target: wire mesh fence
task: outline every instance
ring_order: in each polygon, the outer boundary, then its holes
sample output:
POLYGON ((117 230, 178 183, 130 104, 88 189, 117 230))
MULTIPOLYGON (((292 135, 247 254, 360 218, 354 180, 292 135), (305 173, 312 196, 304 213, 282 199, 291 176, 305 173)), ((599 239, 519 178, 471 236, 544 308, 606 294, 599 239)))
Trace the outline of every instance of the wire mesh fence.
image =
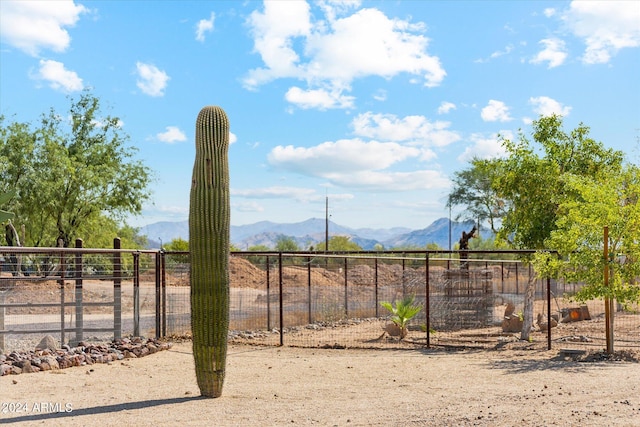
POLYGON ((160 295, 156 286, 157 264, 160 259, 156 251, 138 251, 94 249, 84 249, 79 241, 76 248, 0 248, 0 348, 14 350, 33 349, 44 335, 52 335, 60 345, 85 341, 108 341, 125 336, 155 336, 160 315, 160 295))
MULTIPOLYGON (((535 286, 533 346, 571 349, 606 348, 605 305, 601 300, 578 304, 569 298, 580 288, 580 284, 537 279, 532 268, 520 259, 527 253, 513 251, 484 252, 409 251, 405 252, 319 253, 236 252, 230 257, 230 314, 229 339, 235 343, 316 347, 407 348, 426 346, 455 346, 497 348, 519 339, 526 286, 531 281, 535 286), (410 295, 421 310, 408 323, 403 337, 394 329, 391 314, 381 303, 395 303, 410 295)), ((95 340, 108 340, 122 336, 169 337, 190 334, 189 254, 182 252, 75 249, 0 248, 0 347, 6 349, 32 348, 47 333, 59 339, 61 343, 95 340)), ((640 348, 640 307, 615 306, 614 339, 616 348, 640 348)))

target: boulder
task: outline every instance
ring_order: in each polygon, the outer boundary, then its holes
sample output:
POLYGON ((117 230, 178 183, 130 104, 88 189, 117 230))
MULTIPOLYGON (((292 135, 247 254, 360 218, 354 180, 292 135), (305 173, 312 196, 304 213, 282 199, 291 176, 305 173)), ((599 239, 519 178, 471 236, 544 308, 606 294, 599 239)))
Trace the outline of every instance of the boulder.
POLYGON ((55 351, 57 347, 57 342, 53 336, 49 335, 44 336, 35 348, 36 351, 50 349, 55 351))

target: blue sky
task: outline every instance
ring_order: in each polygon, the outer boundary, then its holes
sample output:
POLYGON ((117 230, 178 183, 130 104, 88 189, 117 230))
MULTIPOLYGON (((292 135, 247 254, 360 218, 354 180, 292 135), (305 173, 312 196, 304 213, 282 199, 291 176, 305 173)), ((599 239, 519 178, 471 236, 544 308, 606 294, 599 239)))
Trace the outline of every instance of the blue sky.
POLYGON ((295 222, 325 215, 325 197, 329 198, 330 219, 345 226, 383 228, 398 226, 419 229, 448 214, 445 204, 454 173, 467 167, 471 156, 490 157, 502 154, 496 135, 515 136, 519 129, 530 135, 530 121, 551 112, 563 115, 567 131, 582 122, 591 127, 591 136, 610 147, 626 151, 631 162, 640 160, 640 2, 632 1, 285 1, 262 2, 254 1, 0 1, 0 113, 12 120, 37 123, 38 117, 52 107, 63 113, 69 106, 68 98, 89 87, 101 101, 105 112, 119 117, 139 156, 155 172, 152 201, 129 223, 140 226, 159 221, 187 220, 189 189, 194 156, 195 118, 204 105, 220 105, 228 114, 232 131, 230 151, 232 225, 242 225, 260 221, 295 222))

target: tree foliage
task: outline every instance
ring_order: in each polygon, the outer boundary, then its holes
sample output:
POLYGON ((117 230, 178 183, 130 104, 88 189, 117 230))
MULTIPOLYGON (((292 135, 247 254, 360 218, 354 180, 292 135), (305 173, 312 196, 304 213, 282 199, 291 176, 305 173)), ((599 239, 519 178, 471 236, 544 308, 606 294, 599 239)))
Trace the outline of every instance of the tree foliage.
POLYGON ((530 141, 521 133, 518 141, 501 140, 509 156, 496 161, 500 172, 494 181, 493 185, 499 197, 509 201, 509 208, 504 217, 498 235, 511 243, 513 247, 520 249, 544 249, 546 241, 556 227, 559 204, 577 195, 564 184, 568 176, 574 176, 595 179, 603 174, 620 169, 624 160, 624 152, 606 148, 600 143, 588 137, 589 128, 581 124, 569 134, 563 130, 561 117, 552 115, 533 122, 533 138, 536 144, 530 141))
POLYGON ((552 232, 546 244, 559 252, 559 257, 543 253, 536 254, 536 268, 551 277, 565 277, 568 281, 586 283, 575 296, 578 300, 584 301, 595 298, 612 298, 624 305, 640 301, 640 228, 640 168, 634 165, 626 165, 621 171, 600 176, 597 180, 580 176, 567 176, 564 180, 565 186, 575 197, 566 199, 559 207, 560 213, 556 222, 557 228, 552 232), (608 228, 608 240, 609 259, 604 259, 604 227, 608 228), (610 268, 609 285, 605 285, 603 278, 605 268, 610 268))
POLYGON ((275 250, 279 252, 295 252, 300 250, 298 245, 296 241, 292 237, 283 235, 278 238, 276 242, 275 250))
POLYGON ((456 219, 477 221, 481 223, 487 222, 491 230, 495 233, 499 227, 500 220, 505 214, 507 201, 499 197, 493 185, 500 173, 499 162, 487 159, 473 158, 468 168, 455 173, 453 180, 454 184, 451 192, 448 197, 447 206, 465 206, 465 210, 458 214, 456 219))
MULTIPOLYGON (((517 140, 501 139, 506 152, 506 157, 484 161, 474 160, 469 170, 459 175, 454 190, 449 198, 450 203, 467 200, 468 211, 485 219, 491 218, 493 208, 498 212, 501 224, 497 231, 498 238, 509 243, 511 248, 545 250, 551 243, 551 236, 559 230, 570 206, 579 211, 582 207, 583 195, 580 187, 572 184, 578 182, 592 182, 604 187, 608 185, 605 177, 615 176, 623 168, 624 152, 606 148, 602 144, 589 137, 589 128, 582 124, 570 132, 564 130, 561 116, 553 115, 540 118, 532 123, 532 142, 521 131, 517 140), (467 193, 458 187, 467 184, 467 193)), ((533 297, 535 282, 532 276, 526 288, 524 313, 525 321, 521 338, 528 339, 533 316, 533 297)), ((581 236, 567 234, 564 238, 575 239, 580 244, 581 236)))
MULTIPOLYGON (((68 114, 60 114, 52 109, 41 117, 40 124, 34 128, 28 123, 13 122, 6 124, 4 117, 0 117, 0 192, 17 191, 11 206, 18 222, 26 225, 28 246, 57 246, 58 240, 68 247, 87 225, 104 216, 118 222, 124 219, 125 215, 140 213, 143 203, 151 196, 147 188, 151 178, 151 171, 139 160, 135 160, 136 148, 127 145, 128 137, 123 131, 120 118, 101 114, 99 99, 86 90, 76 99, 70 99, 71 105, 68 114)), ((92 233, 99 233, 99 229, 92 229, 92 233)))
MULTIPOLYGON (((332 251, 342 252, 345 251, 362 251, 362 247, 356 243, 352 241, 349 236, 332 236, 329 240, 329 250, 332 251)), ((315 249, 319 251, 325 251, 326 242, 321 242, 316 245, 315 249)))

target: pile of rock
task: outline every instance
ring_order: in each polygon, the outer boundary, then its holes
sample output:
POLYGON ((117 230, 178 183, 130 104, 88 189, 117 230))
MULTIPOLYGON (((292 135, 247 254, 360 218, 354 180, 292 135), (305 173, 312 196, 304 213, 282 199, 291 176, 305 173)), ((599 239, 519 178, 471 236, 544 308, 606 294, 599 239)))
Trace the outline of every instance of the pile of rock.
POLYGON ((33 351, 13 352, 6 354, 0 354, 0 376, 69 368, 73 366, 91 365, 95 363, 109 363, 119 360, 141 357, 171 348, 172 344, 154 339, 130 338, 119 339, 109 343, 94 343, 80 342, 75 348, 65 344, 60 349, 56 349, 56 340, 50 336, 45 336, 33 351))

